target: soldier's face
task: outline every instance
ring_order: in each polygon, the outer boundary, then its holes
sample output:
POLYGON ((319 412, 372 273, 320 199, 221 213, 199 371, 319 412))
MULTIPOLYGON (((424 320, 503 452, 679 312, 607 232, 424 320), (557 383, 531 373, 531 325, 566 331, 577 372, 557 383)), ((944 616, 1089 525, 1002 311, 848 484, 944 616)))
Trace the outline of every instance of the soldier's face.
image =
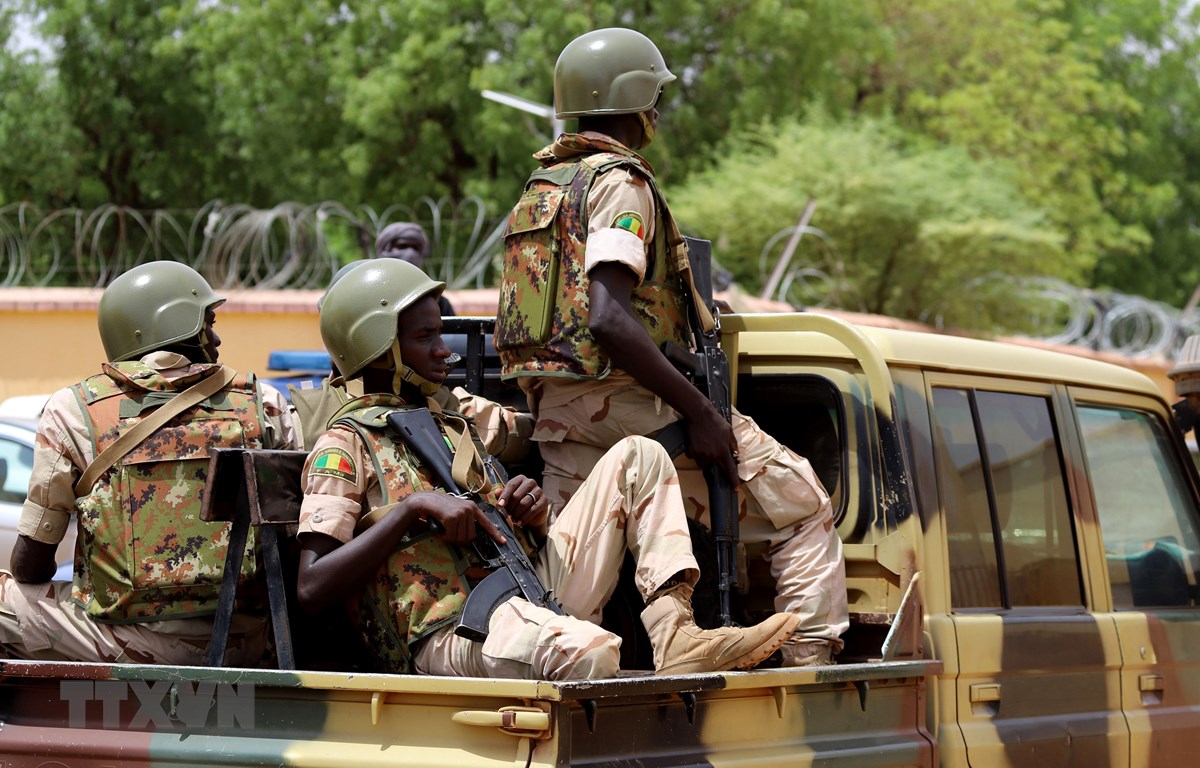
POLYGON ((379 249, 378 256, 382 258, 395 258, 411 263, 419 267, 423 266, 425 257, 423 240, 414 233, 405 232, 396 237, 389 240, 379 249))
POLYGON ((449 368, 446 360, 452 355, 441 336, 442 321, 438 300, 432 296, 426 296, 399 315, 398 322, 398 338, 402 362, 426 380, 438 384, 445 382, 449 368))

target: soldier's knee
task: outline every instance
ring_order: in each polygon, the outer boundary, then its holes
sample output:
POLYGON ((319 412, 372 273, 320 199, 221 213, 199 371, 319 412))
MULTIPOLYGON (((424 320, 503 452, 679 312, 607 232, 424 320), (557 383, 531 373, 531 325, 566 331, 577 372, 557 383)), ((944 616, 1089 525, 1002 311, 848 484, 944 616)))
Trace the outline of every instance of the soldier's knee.
POLYGON ((657 441, 651 438, 639 435, 634 435, 622 439, 618 445, 628 457, 640 463, 649 463, 653 465, 671 464, 672 460, 666 449, 657 441))

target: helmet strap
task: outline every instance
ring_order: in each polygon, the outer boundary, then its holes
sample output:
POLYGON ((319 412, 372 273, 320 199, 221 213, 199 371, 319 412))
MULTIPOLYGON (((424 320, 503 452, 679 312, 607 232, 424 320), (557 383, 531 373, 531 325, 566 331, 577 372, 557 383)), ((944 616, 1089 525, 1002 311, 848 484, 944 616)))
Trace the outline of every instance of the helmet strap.
POLYGON ((402 384, 406 382, 416 387, 425 397, 431 397, 440 389, 439 385, 426 379, 418 374, 411 368, 403 364, 398 337, 392 340, 391 346, 387 354, 381 356, 370 365, 374 367, 386 368, 392 372, 392 392, 400 397, 402 384))
POLYGON ((647 111, 636 113, 642 129, 643 135, 643 140, 638 148, 642 149, 650 144, 656 132, 656 129, 647 116, 647 111))
POLYGON ((214 363, 215 361, 211 359, 207 351, 210 340, 207 333, 207 325, 201 327, 197 340, 199 357, 202 358, 199 362, 208 363, 214 363))

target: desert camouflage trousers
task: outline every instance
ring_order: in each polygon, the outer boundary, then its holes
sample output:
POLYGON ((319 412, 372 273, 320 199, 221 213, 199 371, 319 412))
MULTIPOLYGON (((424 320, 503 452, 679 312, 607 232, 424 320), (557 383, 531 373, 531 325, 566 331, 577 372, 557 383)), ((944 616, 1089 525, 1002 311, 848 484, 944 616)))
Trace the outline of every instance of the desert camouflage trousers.
MULTIPOLYGON (((808 460, 787 448, 735 410, 732 421, 739 454, 739 537, 751 549, 762 549, 776 583, 775 611, 796 613, 802 619, 792 641, 783 648, 785 660, 799 660, 827 649, 835 654, 843 647, 840 638, 849 625, 844 561, 841 542, 835 529, 830 498, 808 460)), ((635 384, 624 387, 598 387, 596 396, 586 394, 548 407, 536 390, 529 394, 537 422, 534 433, 545 463, 543 486, 552 503, 552 516, 567 503, 607 448, 628 434, 653 435, 679 417, 647 390, 635 384)), ((682 454, 676 461, 688 516, 710 528, 707 484, 695 463, 682 454)))
MULTIPOLYGON (((7 571, 0 571, 0 657, 49 661, 75 661, 206 666, 214 620, 206 617, 123 624, 104 624, 91 621, 84 609, 71 600, 72 583, 66 580, 22 585, 7 571)), ((262 618, 235 614, 225 658, 225 666, 250 667, 274 666, 268 622, 262 618)))
POLYGON ((593 470, 551 525, 547 540, 534 563, 541 579, 570 615, 562 616, 514 597, 492 613, 488 638, 481 644, 455 636, 451 626, 421 642, 414 659, 418 671, 431 674, 559 680, 611 677, 619 670, 620 638, 598 626, 602 608, 614 592, 626 550, 632 554, 636 563, 635 582, 644 600, 681 571, 688 583, 695 584, 699 577, 675 470, 666 451, 649 439, 637 437, 623 439, 598 459, 593 470))

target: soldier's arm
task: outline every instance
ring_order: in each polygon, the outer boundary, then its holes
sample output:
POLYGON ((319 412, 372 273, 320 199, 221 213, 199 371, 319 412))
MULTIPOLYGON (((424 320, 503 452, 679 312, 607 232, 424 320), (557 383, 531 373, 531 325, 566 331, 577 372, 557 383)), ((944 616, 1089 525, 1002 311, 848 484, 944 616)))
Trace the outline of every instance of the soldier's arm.
POLYGON ((298 600, 305 609, 314 612, 334 604, 344 602, 347 595, 356 592, 378 572, 380 566, 400 544, 406 533, 419 521, 437 520, 445 530, 443 538, 455 544, 467 544, 474 540, 476 524, 484 526, 494 538, 503 538, 473 502, 440 492, 418 492, 404 498, 374 525, 344 543, 328 535, 313 531, 301 532, 301 550, 297 588, 298 600))
POLYGON ((11 559, 11 567, 13 575, 20 583, 38 583, 50 581, 57 569, 56 558, 57 544, 51 544, 34 540, 21 533, 14 544, 11 559))
POLYGON ((531 415, 471 393, 461 387, 457 387, 452 391, 457 399, 457 410, 464 415, 472 418, 476 429, 488 453, 505 463, 521 460, 529 453, 534 420, 531 415))
POLYGON ((56 557, 58 545, 66 534, 68 526, 74 524, 71 516, 75 503, 74 486, 91 456, 81 454, 76 442, 89 442, 73 396, 68 388, 54 394, 48 402, 39 420, 28 492, 17 528, 19 535, 12 552, 11 563, 12 572, 18 581, 32 583, 49 581, 57 567, 56 557))
POLYGON ((681 414, 688 426, 688 454, 703 468, 717 462, 736 486, 738 479, 733 453, 736 449, 736 442, 729 424, 709 401, 660 352, 635 316, 631 304, 632 293, 637 284, 637 275, 618 263, 601 263, 589 270, 590 331, 618 369, 623 370, 681 414))
POLYGON ((437 492, 408 493, 374 524, 356 534, 355 529, 370 491, 377 483, 370 458, 363 450, 357 437, 351 430, 335 427, 318 440, 305 465, 304 480, 305 485, 298 534, 301 545, 297 590, 298 601, 308 610, 315 611, 345 600, 345 596, 360 589, 401 542, 406 533, 421 520, 438 520, 445 532, 444 537, 455 544, 473 541, 479 511, 475 504, 467 500, 437 492))
POLYGON ((277 449, 295 449, 301 447, 301 438, 297 427, 293 409, 289 406, 286 399, 278 389, 266 383, 260 383, 262 395, 263 412, 266 417, 264 443, 267 447, 277 449))

